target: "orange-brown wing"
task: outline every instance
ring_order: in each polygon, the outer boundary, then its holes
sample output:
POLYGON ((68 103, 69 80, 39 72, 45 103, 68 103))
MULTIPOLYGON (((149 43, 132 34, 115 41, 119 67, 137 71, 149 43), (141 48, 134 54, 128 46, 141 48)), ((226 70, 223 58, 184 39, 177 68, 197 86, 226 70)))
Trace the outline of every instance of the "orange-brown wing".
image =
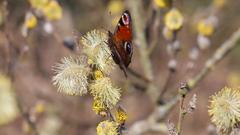
POLYGON ((132 45, 132 27, 131 16, 129 12, 130 11, 124 11, 122 15, 113 34, 110 31, 109 34, 109 41, 108 39, 109 46, 111 50, 113 59, 114 60, 116 64, 118 64, 125 74, 127 76, 126 72, 126 68, 127 68, 131 61, 132 53, 133 52, 132 45))
POLYGON ((113 35, 114 35, 115 41, 118 42, 123 41, 127 41, 131 42, 132 40, 132 25, 131 16, 128 10, 127 10, 124 12, 123 13, 118 23, 113 35))
POLYGON ((127 78, 127 76, 126 69, 128 65, 130 62, 127 64, 126 63, 126 56, 121 47, 119 50, 117 47, 120 42, 116 42, 114 41, 114 37, 112 33, 109 30, 108 34, 109 33, 108 45, 111 51, 111 53, 112 57, 116 64, 118 64, 121 70, 123 70, 124 73, 127 78), (120 51, 121 50, 123 51, 120 51))
POLYGON ((132 22, 130 13, 127 9, 126 11, 124 11, 118 23, 114 33, 113 36, 113 41, 115 45, 116 50, 119 54, 120 55, 122 60, 119 60, 123 62, 126 68, 127 66, 128 68, 129 63, 130 65, 132 54, 132 22))

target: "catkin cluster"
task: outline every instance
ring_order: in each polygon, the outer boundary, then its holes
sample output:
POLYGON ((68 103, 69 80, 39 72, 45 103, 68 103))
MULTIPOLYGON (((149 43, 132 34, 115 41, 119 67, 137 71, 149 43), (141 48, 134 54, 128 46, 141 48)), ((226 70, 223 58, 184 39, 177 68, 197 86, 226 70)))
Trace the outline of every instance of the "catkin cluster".
POLYGON ((116 135, 120 133, 123 126, 127 117, 125 111, 119 106, 114 116, 111 113, 111 109, 113 109, 116 105, 120 99, 121 94, 120 89, 114 86, 109 76, 110 72, 116 66, 111 56, 111 52, 107 44, 108 36, 107 31, 101 30, 94 30, 89 32, 81 38, 82 52, 81 56, 75 57, 66 57, 61 60, 59 64, 58 62, 54 67, 55 74, 53 78, 53 84, 57 87, 59 92, 69 95, 76 95, 81 96, 88 93, 93 96, 93 103, 92 108, 98 115, 103 116, 108 116, 108 120, 99 123, 97 127, 97 135, 116 135))
POLYGON ((82 49, 83 53, 81 56, 75 58, 71 57, 66 57, 62 59, 60 63, 56 64, 54 67, 55 75, 53 78, 53 83, 58 87, 58 91, 69 95, 79 95, 81 96, 87 93, 89 93, 93 96, 94 100, 93 109, 98 113, 106 110, 111 108, 116 105, 120 98, 120 89, 116 87, 112 84, 111 80, 108 76, 111 70, 114 68, 115 64, 111 56, 111 52, 108 47, 107 42, 108 37, 106 31, 102 30, 94 30, 89 32, 81 38, 82 49))

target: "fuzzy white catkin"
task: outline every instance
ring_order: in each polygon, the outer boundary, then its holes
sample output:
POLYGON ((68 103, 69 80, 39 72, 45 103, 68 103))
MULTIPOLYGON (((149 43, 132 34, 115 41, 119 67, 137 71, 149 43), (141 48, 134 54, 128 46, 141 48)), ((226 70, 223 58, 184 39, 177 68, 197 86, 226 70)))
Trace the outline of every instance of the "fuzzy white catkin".
POLYGON ((98 79, 94 81, 94 82, 90 84, 89 88, 91 93, 94 97, 96 99, 97 99, 103 103, 109 108, 111 108, 117 104, 117 103, 120 99, 121 94, 120 93, 120 89, 113 86, 110 79, 111 78, 105 77, 98 79))
POLYGON ((116 65, 113 60, 111 56, 111 52, 107 44, 108 39, 108 35, 107 31, 103 30, 93 30, 89 32, 81 38, 81 42, 83 46, 83 53, 93 62, 92 64, 94 65, 103 72, 105 73, 109 73, 116 65))
POLYGON ((58 63, 54 68, 56 74, 53 78, 53 84, 57 86, 59 91, 68 95, 82 95, 87 93, 88 78, 87 78, 90 72, 90 69, 89 69, 87 64, 84 61, 82 57, 73 58, 69 57, 70 58, 63 58, 61 61, 61 63, 58 63))

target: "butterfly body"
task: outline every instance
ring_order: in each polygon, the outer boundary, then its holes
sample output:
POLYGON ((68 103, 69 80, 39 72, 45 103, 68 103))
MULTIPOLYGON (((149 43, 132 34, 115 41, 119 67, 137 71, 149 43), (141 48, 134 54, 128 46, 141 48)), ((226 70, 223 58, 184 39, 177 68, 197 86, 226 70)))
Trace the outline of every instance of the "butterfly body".
POLYGON ((109 30, 109 36, 108 43, 109 49, 110 47, 112 57, 116 64, 118 64, 120 68, 124 71, 126 77, 127 76, 126 71, 126 70, 129 65, 131 61, 133 51, 132 44, 132 27, 131 16, 129 12, 130 11, 125 11, 122 15, 120 19, 114 32, 115 33, 111 33, 109 30))

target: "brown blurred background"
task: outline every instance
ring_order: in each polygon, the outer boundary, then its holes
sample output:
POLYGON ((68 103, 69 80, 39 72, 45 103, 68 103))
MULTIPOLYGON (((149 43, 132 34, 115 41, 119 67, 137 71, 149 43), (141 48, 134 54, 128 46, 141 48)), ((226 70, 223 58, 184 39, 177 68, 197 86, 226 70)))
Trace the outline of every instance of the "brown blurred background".
MULTIPOLYGON (((93 112, 91 108, 92 104, 92 97, 88 95, 83 97, 73 96, 67 96, 57 92, 57 88, 53 86, 52 81, 53 72, 52 68, 62 57, 77 54, 63 46, 63 40, 67 37, 79 37, 91 30, 96 29, 104 29, 113 31, 115 27, 114 20, 115 17, 119 18, 121 12, 116 15, 110 13, 110 3, 114 0, 58 0, 63 10, 63 15, 62 19, 52 22, 54 31, 53 34, 48 34, 42 30, 40 26, 30 31, 27 37, 23 37, 21 33, 21 28, 27 11, 31 10, 30 3, 26 0, 7 0, 8 18, 7 25, 1 26, 0 37, 0 69, 2 73, 9 73, 11 77, 18 101, 24 112, 31 112, 36 106, 45 108, 43 112, 34 116, 38 130, 44 130, 43 135, 96 135, 96 126, 102 119, 93 112), (49 131, 48 126, 52 131, 49 131)), ((192 47, 197 44, 196 39, 197 35, 194 22, 198 19, 197 15, 202 14, 207 15, 206 10, 212 2, 209 0, 179 0, 174 2, 174 6, 178 8, 182 13, 185 19, 183 27, 178 34, 178 38, 182 47, 178 57, 177 71, 172 78, 167 92, 164 97, 166 98, 171 97, 172 94, 177 93, 176 89, 180 86, 180 83, 197 74, 204 64, 204 63, 213 53, 240 25, 240 1, 232 0, 226 1, 226 5, 221 9, 217 15, 219 21, 215 32, 210 39, 212 44, 208 49, 200 51, 200 56, 196 62, 194 68, 186 73, 186 66, 189 61, 188 54, 192 47)), ((216 66, 215 70, 211 73, 191 91, 186 100, 190 98, 193 93, 197 93, 197 108, 192 115, 187 115, 184 121, 183 128, 183 135, 189 135, 199 134, 202 135, 208 134, 208 130, 210 123, 210 118, 207 111, 209 103, 209 96, 213 94, 224 86, 237 87, 240 85, 240 48, 238 47, 216 66)), ((127 128, 137 121, 146 118, 153 110, 155 105, 144 91, 133 89, 126 89, 128 82, 124 77, 121 70, 117 68, 111 74, 115 84, 123 89, 121 103, 128 113, 127 128)), ((160 33, 158 44, 151 57, 155 77, 154 82, 162 87, 166 79, 168 69, 167 64, 170 58, 166 52, 166 46, 167 42, 160 33)), ((24 123, 23 117, 19 115, 16 119, 0 127, 0 135, 19 135, 32 134, 29 126, 24 123)), ((134 46, 134 54, 130 68, 137 72, 142 73, 137 46, 134 46)), ((178 112, 177 105, 169 114, 165 121, 177 122, 178 112)), ((153 1, 143 0, 145 9, 142 9, 145 13, 153 1)), ((123 2, 123 10, 128 9, 127 0, 123 2)), ((167 133, 158 133, 149 131, 146 135, 165 134, 167 133)), ((81 47, 76 51, 81 54, 81 47)), ((143 20, 147 19, 147 16, 142 16, 143 20)), ((162 25, 164 20, 160 20, 162 25)), ((128 79, 132 79, 131 75, 128 79)))

